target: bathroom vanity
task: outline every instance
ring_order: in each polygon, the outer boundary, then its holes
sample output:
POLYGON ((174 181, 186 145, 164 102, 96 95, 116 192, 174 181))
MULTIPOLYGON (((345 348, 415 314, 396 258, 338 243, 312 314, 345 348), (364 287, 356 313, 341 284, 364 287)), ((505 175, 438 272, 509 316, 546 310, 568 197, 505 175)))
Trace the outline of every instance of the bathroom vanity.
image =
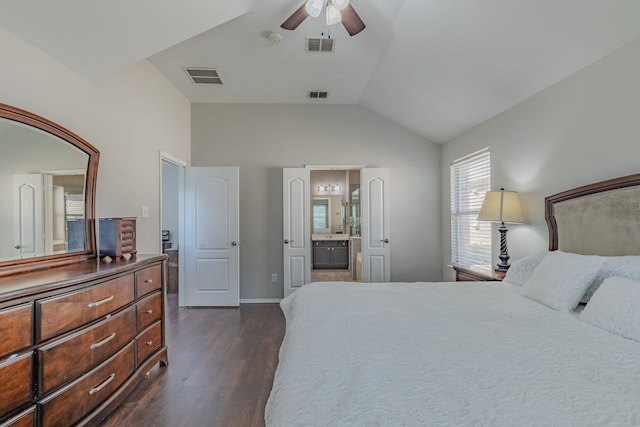
POLYGON ((313 269, 349 269, 349 236, 344 234, 333 234, 329 235, 312 235, 313 245, 313 269))

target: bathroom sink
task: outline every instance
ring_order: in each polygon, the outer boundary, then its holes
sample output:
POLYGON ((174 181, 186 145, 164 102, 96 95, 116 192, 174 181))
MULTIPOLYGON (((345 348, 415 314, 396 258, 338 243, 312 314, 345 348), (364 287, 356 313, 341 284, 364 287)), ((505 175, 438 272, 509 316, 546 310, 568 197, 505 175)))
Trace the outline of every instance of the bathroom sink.
POLYGON ((349 235, 347 234, 312 234, 312 241, 325 240, 347 240, 349 239, 349 235))

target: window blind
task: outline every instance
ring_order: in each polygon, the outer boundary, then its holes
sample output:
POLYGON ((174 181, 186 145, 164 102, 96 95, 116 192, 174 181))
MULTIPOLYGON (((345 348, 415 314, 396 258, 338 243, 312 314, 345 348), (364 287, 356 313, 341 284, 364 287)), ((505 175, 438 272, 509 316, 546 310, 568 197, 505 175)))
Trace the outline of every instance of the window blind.
POLYGON ((452 162, 450 167, 451 189, 451 262, 466 266, 486 266, 491 264, 491 223, 477 220, 486 192, 490 190, 490 153, 488 148, 482 150, 452 162))

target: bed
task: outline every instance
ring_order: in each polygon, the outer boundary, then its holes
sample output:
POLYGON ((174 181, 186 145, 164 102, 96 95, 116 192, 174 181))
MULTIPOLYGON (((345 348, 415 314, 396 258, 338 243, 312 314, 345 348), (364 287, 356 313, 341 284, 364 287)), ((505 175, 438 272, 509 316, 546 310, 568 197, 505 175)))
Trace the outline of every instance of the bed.
POLYGON ((272 390, 264 413, 267 427, 307 426, 591 426, 640 426, 640 238, 640 174, 601 182, 545 198, 546 219, 550 229, 549 250, 514 262, 504 282, 404 283, 310 283, 281 302, 287 325, 272 390))

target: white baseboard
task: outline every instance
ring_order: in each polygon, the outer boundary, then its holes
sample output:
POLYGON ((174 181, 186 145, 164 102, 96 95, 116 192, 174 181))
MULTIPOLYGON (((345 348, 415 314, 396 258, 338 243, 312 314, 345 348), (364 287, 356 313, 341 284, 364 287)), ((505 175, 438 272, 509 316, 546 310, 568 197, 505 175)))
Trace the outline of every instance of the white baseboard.
POLYGON ((243 304, 262 304, 266 303, 273 304, 279 304, 282 299, 280 298, 263 298, 259 299, 240 299, 240 303, 243 304))

